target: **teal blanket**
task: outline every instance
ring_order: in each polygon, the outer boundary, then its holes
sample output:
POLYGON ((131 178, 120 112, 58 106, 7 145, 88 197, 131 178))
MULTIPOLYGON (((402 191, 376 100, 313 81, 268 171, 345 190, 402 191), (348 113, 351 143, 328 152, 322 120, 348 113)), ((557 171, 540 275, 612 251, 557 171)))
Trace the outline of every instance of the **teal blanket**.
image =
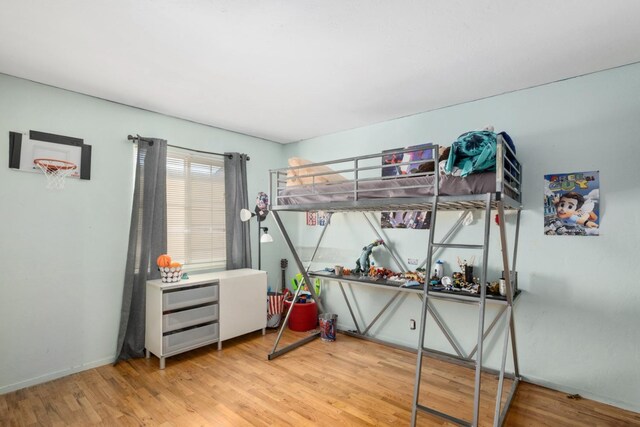
POLYGON ((446 174, 451 174, 455 166, 461 169, 461 176, 464 177, 474 172, 491 171, 495 171, 496 159, 496 151, 497 141, 495 133, 488 131, 472 131, 462 135, 452 144, 450 153, 445 168, 446 174))

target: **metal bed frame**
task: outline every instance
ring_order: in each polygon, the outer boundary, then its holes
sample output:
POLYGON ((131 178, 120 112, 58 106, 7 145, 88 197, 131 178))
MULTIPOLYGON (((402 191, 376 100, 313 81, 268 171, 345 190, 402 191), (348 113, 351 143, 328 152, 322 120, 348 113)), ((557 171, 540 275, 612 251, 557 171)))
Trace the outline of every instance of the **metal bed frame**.
MULTIPOLYGON (((374 154, 270 171, 270 211, 306 283, 312 283, 312 277, 337 281, 356 327, 356 331, 341 331, 350 335, 390 345, 367 334, 372 327, 399 296, 406 293, 418 295, 422 302, 418 350, 394 345, 417 353, 416 369, 412 407, 411 425, 416 426, 418 412, 430 413, 459 425, 478 426, 481 383, 481 371, 498 374, 494 426, 502 425, 520 380, 514 322, 513 305, 518 294, 512 291, 512 274, 516 269, 516 262, 521 209, 522 168, 508 144, 498 135, 496 157, 496 190, 490 193, 454 196, 439 195, 438 146, 432 145, 434 155, 435 171, 417 175, 434 175, 434 194, 430 196, 400 198, 368 199, 358 184, 375 179, 362 176, 374 169, 382 170, 387 165, 363 166, 364 161, 381 158, 384 154, 374 154), (432 210, 427 256, 420 265, 430 266, 436 251, 446 248, 476 249, 484 251, 480 283, 486 283, 491 214, 492 208, 498 212, 503 269, 507 295, 503 299, 487 297, 486 286, 480 286, 479 296, 451 294, 435 292, 424 286, 420 289, 389 285, 367 280, 308 272, 331 221, 322 230, 308 265, 304 266, 288 234, 280 216, 280 212, 326 211, 330 216, 339 212, 361 212, 375 234, 382 237, 367 215, 368 212, 403 210, 432 210), (425 354, 474 368, 475 372, 473 421, 463 420, 419 403, 421 379, 425 354), (317 190, 316 178, 336 173, 349 173, 353 178, 349 201, 294 204, 284 204, 282 194, 288 180, 287 173, 294 169, 338 165, 350 162, 353 166, 347 169, 325 170, 297 177, 311 179, 310 195, 317 190), (478 306, 479 317, 477 342, 473 349, 466 351, 460 346, 431 301, 444 300, 478 306), (438 211, 469 210, 484 209, 484 244, 456 244, 448 242, 461 226, 466 213, 461 216, 439 242, 433 241, 438 211), (361 330, 342 284, 371 286, 395 290, 394 294, 370 323, 361 330), (483 344, 500 320, 504 318, 505 326, 500 370, 493 370, 482 366, 483 344), (425 335, 428 313, 432 318, 454 350, 452 354, 425 347, 425 335), (504 210, 516 210, 515 237, 511 267, 509 263, 504 210), (485 330, 486 302, 501 304, 501 308, 485 330), (513 359, 514 373, 505 373, 509 340, 513 359), (501 405, 505 377, 513 381, 504 406, 501 405)), ((267 359, 271 360, 317 338, 321 332, 316 332, 281 349, 278 346, 291 314, 289 309, 282 323, 272 350, 267 359)), ((404 271, 408 270, 399 260, 392 248, 384 244, 397 266, 404 271)), ((309 286, 309 290, 321 314, 325 310, 313 287, 309 286)), ((299 286, 293 297, 293 303, 298 300, 302 287, 299 286)), ((391 166, 406 165, 414 162, 403 162, 391 166)), ((397 152, 406 153, 416 150, 405 149, 397 152)))

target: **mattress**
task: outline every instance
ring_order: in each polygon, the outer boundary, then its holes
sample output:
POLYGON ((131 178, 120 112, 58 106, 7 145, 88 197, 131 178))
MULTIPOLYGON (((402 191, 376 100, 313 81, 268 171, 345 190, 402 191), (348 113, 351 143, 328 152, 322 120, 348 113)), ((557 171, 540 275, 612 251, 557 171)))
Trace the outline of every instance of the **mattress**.
MULTIPOLYGON (((429 196, 433 196, 435 175, 414 177, 390 178, 360 182, 358 188, 358 199, 411 198, 429 196)), ((290 186, 281 191, 276 205, 289 205, 352 201, 354 200, 354 185, 352 180, 347 182, 309 185, 290 186)), ((463 177, 440 175, 440 195, 463 195, 492 193, 496 192, 496 172, 490 172, 473 174, 463 177)))

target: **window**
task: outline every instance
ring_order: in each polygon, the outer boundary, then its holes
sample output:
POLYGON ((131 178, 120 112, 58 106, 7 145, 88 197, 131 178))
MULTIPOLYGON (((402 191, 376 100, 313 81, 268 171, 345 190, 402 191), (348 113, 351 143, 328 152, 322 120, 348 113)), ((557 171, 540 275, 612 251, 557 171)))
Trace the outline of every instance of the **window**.
POLYGON ((174 260, 189 266, 191 270, 196 269, 226 268, 225 202, 224 187, 224 160, 217 156, 211 156, 168 147, 167 156, 167 218, 168 252, 174 260))

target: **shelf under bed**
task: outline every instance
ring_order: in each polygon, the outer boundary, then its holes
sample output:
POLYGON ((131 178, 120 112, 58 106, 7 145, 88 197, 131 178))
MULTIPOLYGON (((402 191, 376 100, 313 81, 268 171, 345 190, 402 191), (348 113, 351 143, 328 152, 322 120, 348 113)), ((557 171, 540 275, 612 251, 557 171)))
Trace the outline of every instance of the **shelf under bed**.
MULTIPOLYGON (((424 289, 423 285, 406 287, 402 282, 381 279, 375 280, 367 276, 347 275, 343 275, 339 276, 325 271, 308 272, 311 278, 318 278, 326 280, 331 280, 339 282, 350 283, 394 291, 422 294, 424 289)), ((479 303, 480 295, 462 291, 435 290, 430 284, 428 292, 430 298, 444 300, 455 300, 461 302, 479 303)), ((500 304, 507 304, 507 298, 503 296, 487 293, 486 298, 488 301, 500 304)), ((522 291, 516 290, 514 297, 514 302, 522 291)))

